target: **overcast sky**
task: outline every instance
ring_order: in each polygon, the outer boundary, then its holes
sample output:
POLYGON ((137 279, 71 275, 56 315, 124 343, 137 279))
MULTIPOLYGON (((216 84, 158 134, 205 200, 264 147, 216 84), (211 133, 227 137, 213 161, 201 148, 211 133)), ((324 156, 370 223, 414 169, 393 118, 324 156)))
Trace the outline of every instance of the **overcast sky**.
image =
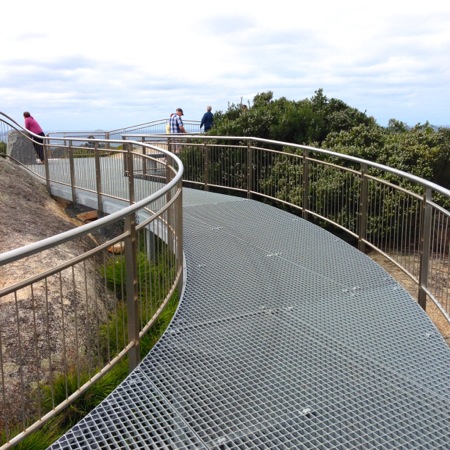
POLYGON ((256 93, 272 91, 275 99, 283 96, 292 101, 311 98, 320 87, 328 98, 337 98, 375 118, 384 127, 391 117, 412 125, 428 121, 432 124, 450 126, 450 0, 411 1, 397 0, 370 2, 355 0, 297 2, 293 0, 255 1, 251 0, 154 2, 141 0, 115 2, 99 0, 69 2, 9 0, 3 5, 0 29, 0 110, 22 124, 22 113, 28 109, 46 131, 109 130, 165 118, 178 107, 184 108, 185 119, 200 120, 208 103, 216 110, 226 110, 229 103, 251 102, 256 93))

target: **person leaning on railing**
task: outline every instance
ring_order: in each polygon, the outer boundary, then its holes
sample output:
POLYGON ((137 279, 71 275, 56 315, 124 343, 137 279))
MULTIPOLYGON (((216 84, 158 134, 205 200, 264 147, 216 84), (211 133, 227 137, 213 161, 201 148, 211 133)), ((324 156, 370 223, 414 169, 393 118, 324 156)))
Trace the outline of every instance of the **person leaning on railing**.
MULTIPOLYGON (((26 111, 23 114, 25 121, 25 128, 36 135, 41 136, 46 136, 42 129, 38 122, 32 117, 30 113, 26 111)), ((43 138, 39 137, 33 136, 33 145, 35 150, 38 157, 39 158, 35 160, 37 164, 44 164, 43 138)))

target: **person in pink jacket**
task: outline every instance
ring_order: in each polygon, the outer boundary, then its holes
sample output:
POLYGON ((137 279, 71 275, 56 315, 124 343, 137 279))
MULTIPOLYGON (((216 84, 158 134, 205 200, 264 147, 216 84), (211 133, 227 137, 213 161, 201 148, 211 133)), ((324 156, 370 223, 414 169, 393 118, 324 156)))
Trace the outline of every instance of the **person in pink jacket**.
POLYGON ((34 148, 39 159, 35 159, 37 164, 43 164, 44 162, 43 139, 44 133, 38 122, 31 116, 29 112, 24 112, 23 114, 25 121, 25 128, 29 131, 35 135, 42 136, 42 137, 33 136, 32 136, 34 148))

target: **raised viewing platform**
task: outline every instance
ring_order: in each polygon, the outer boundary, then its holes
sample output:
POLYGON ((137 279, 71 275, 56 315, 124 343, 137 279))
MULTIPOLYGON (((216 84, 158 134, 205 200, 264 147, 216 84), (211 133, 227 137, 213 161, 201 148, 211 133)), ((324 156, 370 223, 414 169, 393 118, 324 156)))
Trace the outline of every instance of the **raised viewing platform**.
POLYGON ((384 270, 367 256, 328 232, 298 217, 255 201, 184 189, 184 235, 187 276, 185 288, 177 314, 163 337, 127 380, 97 408, 54 445, 50 449, 125 448, 216 449, 326 449, 333 448, 386 449, 391 448, 444 449, 450 446, 450 352, 442 337, 421 308, 384 270))
POLYGON ((41 271, 1 289, 0 296, 18 311, 10 317, 12 337, 0 329, 0 360, 3 394, 0 418, 8 425, 4 412, 11 404, 5 367, 18 366, 23 376, 16 388, 22 399, 23 430, 10 430, 3 448, 12 448, 66 409, 109 371, 125 361, 131 371, 126 379, 100 404, 48 448, 52 450, 110 449, 307 449, 386 449, 449 450, 450 444, 450 348, 428 314, 430 306, 449 317, 447 230, 450 212, 432 200, 435 193, 450 197, 450 192, 411 175, 345 155, 273 141, 205 136, 183 136, 181 158, 165 150, 175 144, 166 138, 165 149, 143 132, 128 139, 49 137, 46 165, 27 165, 53 195, 98 210, 98 221, 0 255, 0 265, 25 264, 27 256, 40 259, 46 251, 64 254, 64 243, 78 244, 80 239, 107 226, 118 232, 41 271), (35 419, 27 416, 26 401, 43 395, 58 375, 63 386, 70 372, 78 374, 77 385, 65 398, 54 402, 35 419), (179 299, 179 306, 166 332, 140 362, 139 345, 168 301, 179 299), (369 247, 396 265, 416 284, 417 300, 365 252, 369 247), (22 357, 7 351, 6 339, 29 345, 39 369, 35 375, 16 363, 22 357), (148 284, 137 282, 139 258, 157 267, 161 253, 165 277, 158 272, 148 284), (356 247, 316 224, 322 222, 348 234, 356 247), (111 264, 124 268, 120 283, 106 279, 111 264), (20 325, 26 308, 37 320, 24 332, 20 325), (51 352, 61 343, 74 358, 55 358, 51 352), (124 254, 108 255, 109 245, 121 243, 124 254), (379 176, 382 170, 390 171, 390 182, 379 176), (114 313, 122 320, 107 322, 114 313), (65 338, 70 331, 80 340, 65 338))

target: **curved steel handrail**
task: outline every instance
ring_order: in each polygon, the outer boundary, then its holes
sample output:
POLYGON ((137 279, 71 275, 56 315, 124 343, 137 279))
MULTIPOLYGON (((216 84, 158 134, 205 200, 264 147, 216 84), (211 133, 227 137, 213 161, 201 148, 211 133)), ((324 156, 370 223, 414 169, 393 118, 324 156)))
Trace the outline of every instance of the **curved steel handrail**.
MULTIPOLYGON (((47 136, 52 137, 63 137, 67 138, 72 137, 77 137, 100 136, 105 139, 109 139, 113 136, 130 135, 138 130, 161 130, 165 128, 168 119, 153 120, 155 121, 145 122, 137 125, 105 131, 72 131, 68 130, 64 131, 57 131, 48 133, 47 136)), ((184 122, 186 126, 190 128, 194 127, 199 127, 201 121, 185 119, 184 122)), ((151 134, 157 134, 157 131, 151 131, 151 134)), ((147 136, 150 132, 146 131, 147 136)))
MULTIPOLYGON (((181 188, 183 165, 180 159, 166 150, 145 144, 148 152, 157 152, 165 156, 165 160, 158 163, 170 177, 163 185, 159 185, 142 199, 128 198, 129 206, 120 206, 120 210, 114 212, 93 222, 4 253, 0 254, 0 266, 5 267, 28 258, 39 257, 43 252, 65 243, 74 242, 82 237, 121 221, 125 219, 125 231, 109 241, 54 268, 46 268, 37 275, 29 275, 28 279, 0 289, 0 296, 6 298, 13 295, 12 300, 17 303, 19 298, 28 295, 21 293, 29 287, 31 291, 31 304, 35 309, 37 286, 45 282, 44 295, 49 296, 50 285, 47 280, 77 265, 84 267, 82 275, 87 276, 86 264, 90 264, 90 260, 107 251, 107 246, 123 240, 126 262, 128 317, 128 331, 129 341, 106 361, 106 365, 92 372, 88 381, 81 385, 61 403, 53 406, 50 411, 31 424, 25 415, 22 421, 25 429, 17 435, 9 439, 3 448, 9 448, 22 440, 72 403, 93 384, 126 356, 130 358, 130 369, 134 368, 139 361, 139 342, 171 299, 177 287, 182 287, 184 266, 182 253, 181 200, 181 188), (141 324, 137 309, 130 305, 136 304, 137 288, 135 284, 137 251, 136 242, 142 240, 140 247, 152 245, 159 238, 165 241, 168 249, 167 256, 174 261, 167 261, 167 270, 172 270, 171 282, 157 288, 158 292, 150 293, 152 295, 162 299, 152 307, 141 324), (142 239, 137 234, 141 232, 145 233, 142 239), (140 224, 135 219, 139 213, 140 224), (178 212, 174 215, 173 208, 178 212)), ((141 182, 135 176, 133 168, 133 160, 145 162, 154 161, 153 156, 134 152, 133 147, 137 145, 142 149, 142 143, 118 140, 114 140, 107 143, 125 145, 128 149, 115 152, 128 167, 122 175, 126 177, 128 184, 141 182)), ((2 402, 9 400, 6 391, 4 365, 8 363, 0 345, 1 385, 3 393, 2 402)), ((18 124, 3 114, 0 120, 11 129, 18 131, 28 138, 27 132, 18 124)), ((46 170, 43 178, 50 184, 48 163, 46 160, 46 170)), ((10 433, 8 429, 8 417, 3 417, 6 436, 10 433)), ((74 138, 72 151, 78 143, 82 143, 86 140, 74 138)), ((53 145, 56 141, 64 148, 64 140, 52 139, 53 145)), ((18 327, 18 342, 20 347, 22 338, 18 327)), ((65 295, 61 286, 61 292, 52 294, 54 296, 65 295)), ((44 137, 45 145, 48 145, 50 137, 44 137)), ((103 140, 93 139, 94 146, 103 140)), ((42 382, 40 377, 37 383, 38 389, 42 382)), ((53 150, 47 147, 47 154, 53 150)), ((3 338, 0 333, 0 344, 3 338)), ((72 190, 78 188, 72 185, 72 190)), ((93 147, 92 152, 98 151, 93 147)), ((88 296, 87 290, 83 295, 88 296)), ((76 371, 81 370, 76 366, 76 371)))
MULTIPOLYGON (((396 169, 348 155, 338 153, 325 149, 318 149, 308 146, 251 137, 230 137, 186 134, 178 137, 182 138, 180 145, 187 147, 198 145, 205 155, 215 147, 228 147, 221 142, 231 141, 239 144, 233 144, 233 148, 246 149, 251 157, 255 157, 256 152, 265 152, 288 157, 299 161, 305 166, 309 164, 319 164, 324 162, 313 158, 310 154, 325 155, 359 165, 360 169, 344 169, 357 177, 362 186, 370 180, 379 181, 376 177, 366 173, 369 167, 375 169, 386 172, 419 185, 423 188, 424 192, 422 196, 415 193, 405 192, 423 203, 423 214, 420 219, 425 223, 430 217, 430 213, 426 208, 431 208, 449 217, 450 213, 446 210, 432 201, 432 192, 437 192, 450 200, 450 191, 436 184, 396 169), (288 148, 303 152, 298 154, 279 151, 288 148), (258 147, 258 145, 277 147, 270 149, 258 147)), ((13 261, 22 256, 35 254, 51 247, 55 237, 51 237, 39 243, 31 244, 24 249, 13 250, 0 256, 0 264, 13 261)), ((145 204, 146 200, 150 201, 150 197, 134 204, 120 211, 91 224, 87 225, 80 231, 80 235, 85 234, 114 221, 123 216, 133 214, 145 204)), ((119 140, 107 141, 111 143, 121 143, 141 147, 147 147, 165 154, 170 158, 174 158, 178 166, 183 170, 183 164, 179 158, 162 148, 145 144, 145 135, 137 135, 129 134, 126 141, 119 140), (129 141, 134 137, 144 138, 144 142, 135 140, 129 141)), ((262 195, 275 201, 281 201, 278 197, 264 194, 250 186, 230 186, 215 180, 205 179, 203 185, 207 188, 216 186, 245 192, 249 195, 262 195)), ((422 294, 430 297, 436 304, 440 303, 427 285, 425 273, 428 269, 426 265, 420 269, 420 277, 416 281, 422 294)), ((286 201, 282 201, 287 205, 300 209, 305 214, 309 213, 326 220, 338 226, 343 227, 331 217, 327 217, 320 211, 316 211, 304 205, 299 205, 286 201)), ((72 232, 67 232, 59 235, 61 242, 70 241, 79 234, 72 232)), ((101 139, 86 139, 73 137, 72 142, 84 142, 89 141, 94 143, 102 141, 101 139)), ((383 251, 363 236, 359 236, 362 243, 367 244, 383 253, 383 251)), ((159 137, 164 140, 168 139, 168 135, 162 134, 152 134, 148 136, 153 140, 159 137)), ((174 186, 181 181, 181 176, 179 171, 176 180, 170 181, 170 187, 174 186)), ((445 315, 449 320, 448 310, 441 308, 445 315)), ((251 166, 249 160, 245 159, 249 171, 251 166)), ((429 256, 426 251, 422 253, 426 260, 429 256)), ((348 232, 358 235, 348 228, 348 232)), ((189 160, 187 160, 186 166, 189 167, 189 160)), ((429 239, 430 229, 428 235, 425 240, 429 239)), ((397 188, 391 183, 391 188, 397 188)), ((167 192, 171 189, 167 185, 167 192)), ((196 181, 187 179, 184 181, 196 181)))
MULTIPOLYGON (((187 248, 192 266, 209 268, 193 271, 192 284, 188 285, 188 300, 169 333, 143 363, 139 371, 103 404, 51 447, 66 448, 75 442, 82 446, 94 441, 99 445, 135 443, 179 447, 189 446, 211 448, 267 445, 352 445, 391 442, 397 419, 420 403, 416 423, 401 423, 394 441, 407 444, 411 429, 417 430, 419 445, 448 445, 448 435, 443 432, 448 399, 443 393, 449 384, 444 361, 449 350, 408 296, 391 278, 373 263, 363 268, 366 258, 330 236, 324 232, 264 205, 224 198, 224 204, 217 196, 195 197, 195 207, 185 224, 194 238, 187 248), (211 282, 219 268, 225 268, 226 273, 215 290, 211 282), (201 252, 197 250, 199 225, 206 233, 201 252), (361 423, 364 431, 345 428, 350 423, 361 423), (259 262, 269 256, 279 259, 276 264, 259 262), (396 403, 399 391, 407 395, 401 406, 396 403), (428 416, 440 419, 431 425, 426 421, 428 416), (349 392, 358 392, 348 406, 349 392), (315 239, 327 242, 326 246, 316 245, 315 239), (438 370, 432 363, 437 357, 440 362, 438 370), (332 433, 327 433, 331 421, 335 425, 332 433), (91 430, 104 430, 94 437, 91 430), (424 323, 429 327, 424 340, 424 323), (247 275, 237 282, 240 272, 247 275), (280 328, 286 328, 280 339, 280 328), (292 271, 287 266, 297 263, 292 271), (279 380, 293 380, 283 384, 279 380), (433 415, 428 414, 432 404, 433 415)), ((262 171, 265 175, 275 160, 251 158, 260 150, 254 145, 222 145, 220 149, 231 163, 214 160, 213 149, 203 151, 204 161, 196 153, 190 161, 192 138, 181 155, 187 167, 204 168, 204 187, 219 186, 256 195, 262 192, 257 184, 239 184, 245 177, 228 177, 239 171, 242 162, 267 163, 262 171)), ((345 177, 357 177, 362 189, 376 177, 366 175, 363 168, 345 167, 345 177)), ((279 153, 291 168, 299 161, 313 166, 323 161, 302 155, 279 153)), ((326 160, 326 170, 339 171, 337 164, 326 160)), ((272 150, 262 149, 264 156, 277 154, 272 150)), ((278 200, 276 192, 268 192, 266 197, 278 200)), ((422 196, 412 193, 413 200, 422 201, 422 196)), ((383 182, 389 188, 395 188, 395 183, 383 182)), ((400 188, 402 194, 409 195, 408 189, 400 188)), ((306 205, 290 203, 301 208, 306 205)))
MULTIPOLYGON (((170 154, 167 150, 161 149, 161 152, 172 156, 180 169, 176 176, 170 182, 157 192, 144 199, 134 203, 133 204, 107 216, 98 219, 94 222, 89 223, 82 226, 39 241, 4 253, 0 253, 0 264, 6 264, 21 258, 35 254, 53 247, 56 243, 61 244, 76 238, 90 233, 115 222, 123 217, 131 215, 149 203, 166 194, 182 179, 183 165, 180 159, 175 155, 170 154)), ((123 141, 111 141, 117 143, 123 141)))
MULTIPOLYGON (((450 198, 450 190, 443 187, 437 184, 401 170, 390 167, 379 163, 340 153, 327 149, 323 149, 300 144, 296 144, 282 141, 278 141, 254 137, 224 136, 201 135, 195 135, 194 139, 207 142, 216 140, 225 141, 229 140, 231 141, 258 143, 273 145, 279 147, 286 147, 310 151, 316 153, 334 157, 361 165, 366 165, 398 176, 422 185, 423 186, 434 190, 450 198)), ((193 136, 189 134, 183 134, 179 135, 171 135, 170 137, 193 139, 193 136)), ((168 136, 163 134, 150 134, 152 138, 158 137, 167 139, 168 136)), ((147 136, 144 134, 129 134, 128 137, 142 137, 147 136)), ((278 154, 281 152, 276 150, 278 154)))
MULTIPOLYGON (((224 188, 231 192, 238 191, 245 193, 249 196, 260 196, 293 208, 300 210, 306 219, 309 215, 325 221, 349 233, 359 241, 359 249, 365 251, 365 245, 378 252, 392 262, 414 281, 418 288, 418 301, 425 310, 428 297, 440 311, 450 324, 450 307, 449 294, 443 294, 442 299, 438 298, 439 285, 434 287, 434 292, 429 286, 433 241, 438 233, 432 228, 437 226, 434 222, 444 222, 443 228, 450 227, 450 211, 434 200, 433 196, 438 193, 450 203, 450 190, 424 179, 408 173, 385 165, 325 149, 319 149, 309 146, 252 137, 219 136, 201 135, 195 137, 182 135, 181 146, 199 149, 203 152, 205 169, 197 160, 195 166, 202 174, 205 180, 201 181, 190 178, 190 161, 185 161, 186 170, 184 180, 208 189, 215 188, 224 188), (362 223, 368 221, 368 184, 373 183, 392 191, 393 195, 404 195, 416 201, 417 219, 409 232, 413 234, 417 232, 421 234, 415 243, 418 262, 410 263, 419 267, 415 272, 378 245, 370 240, 363 225, 357 230, 352 230, 327 215, 327 211, 320 211, 309 205, 306 198, 300 199, 300 205, 254 188, 251 183, 257 186, 262 180, 251 172, 261 166, 270 171, 271 167, 262 158, 258 159, 258 153, 270 154, 274 159, 278 154, 302 165, 301 182, 292 184, 309 196, 311 188, 308 177, 308 167, 313 166, 327 165, 337 172, 341 171, 353 175, 358 185, 360 203, 353 219, 362 223), (246 150, 247 154, 238 161, 236 167, 221 167, 221 173, 225 175, 234 173, 237 167, 241 172, 242 186, 226 184, 223 178, 213 178, 207 173, 214 170, 209 161, 215 150, 232 149, 246 150), (373 170, 388 174, 421 188, 420 194, 388 182, 370 173, 373 170), (357 167, 352 169, 344 165, 320 160, 322 156, 334 158, 357 167), (284 148, 296 153, 284 152, 284 148)), ((446 237, 442 236, 438 242, 440 258, 446 257, 448 245, 445 241, 446 237)))

